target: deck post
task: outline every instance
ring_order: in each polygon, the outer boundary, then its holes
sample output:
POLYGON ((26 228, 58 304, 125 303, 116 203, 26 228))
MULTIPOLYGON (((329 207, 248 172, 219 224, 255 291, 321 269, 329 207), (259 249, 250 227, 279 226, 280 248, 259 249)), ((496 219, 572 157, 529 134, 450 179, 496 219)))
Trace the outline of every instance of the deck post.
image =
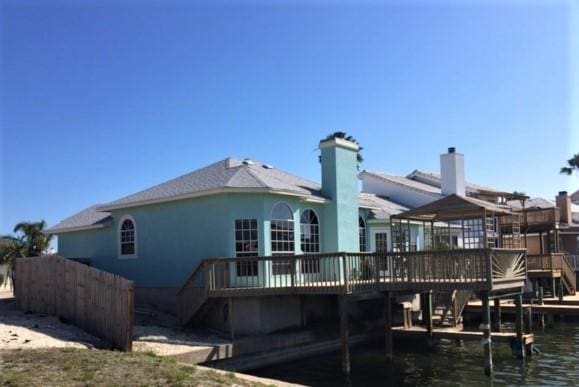
POLYGON ((482 320, 480 328, 483 333, 483 337, 482 342, 484 351, 485 363, 485 375, 489 376, 493 373, 492 351, 491 338, 490 315, 490 301, 488 292, 481 293, 482 305, 482 320))
POLYGON ((557 297, 557 290, 556 279, 554 277, 553 271, 551 268, 552 284, 552 294, 553 298, 557 297))
POLYGON ((386 358, 387 361, 393 361, 393 352, 392 329, 392 313, 391 296, 391 292, 384 292, 385 314, 385 336, 386 358))
POLYGON ((558 294, 559 300, 559 301, 563 301, 564 300, 563 285, 562 276, 559 280, 558 294))
POLYGON ((533 329, 532 312, 532 307, 526 307, 525 310, 524 317, 525 315, 525 331, 528 333, 532 333, 533 329))
POLYGON ((229 297, 228 300, 229 320, 229 331, 231 340, 234 340, 235 338, 234 316, 234 305, 233 301, 231 297, 229 297))
POLYGON ((502 325, 501 318, 501 306, 499 297, 494 299, 493 320, 493 331, 497 332, 501 332, 501 326, 502 325))
POLYGON ((339 302, 340 306, 340 324, 341 336, 342 358, 342 370, 345 375, 350 375, 350 365, 349 342, 349 335, 348 312, 349 301, 346 296, 340 296, 339 302))
MULTIPOLYGON (((544 305, 544 290, 543 286, 539 286, 539 290, 538 301, 539 305, 544 305)), ((545 320, 544 315, 542 312, 539 316, 539 324, 541 328, 544 328, 545 326, 545 320)))
POLYGON ((523 311, 522 294, 515 295, 516 319, 516 325, 517 344, 513 347, 515 354, 518 358, 525 358, 525 351, 523 339, 523 311))

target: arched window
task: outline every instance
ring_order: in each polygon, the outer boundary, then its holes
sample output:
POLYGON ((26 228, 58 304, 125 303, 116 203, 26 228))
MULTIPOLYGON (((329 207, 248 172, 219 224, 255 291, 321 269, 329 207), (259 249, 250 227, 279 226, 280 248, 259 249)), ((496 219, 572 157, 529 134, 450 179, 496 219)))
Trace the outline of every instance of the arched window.
POLYGON ((301 249, 303 253, 316 253, 320 251, 319 221, 317 216, 315 212, 311 209, 307 209, 302 213, 301 218, 300 236, 301 244, 301 249))
MULTIPOLYGON (((294 225, 293 214, 289 206, 284 203, 277 203, 272 211, 271 226, 271 248, 272 256, 281 255, 289 255, 295 253, 294 231, 294 225)), ((272 267, 273 275, 288 274, 291 272, 291 266, 289 263, 281 262, 274 262, 272 267)))
MULTIPOLYGON (((300 231, 301 251, 304 253, 318 253, 320 250, 320 238, 319 221, 315 211, 308 209, 302 212, 300 224, 300 231)), ((302 273, 319 273, 319 258, 315 257, 310 258, 305 258, 301 260, 301 269, 302 273)))
POLYGON ((119 255, 124 258, 132 258, 136 257, 136 226, 135 222, 133 218, 129 216, 126 216, 121 219, 119 229, 119 255))
POLYGON ((364 252, 367 251, 367 246, 366 239, 367 241, 366 234, 366 224, 363 218, 359 216, 359 236, 360 252, 364 252))

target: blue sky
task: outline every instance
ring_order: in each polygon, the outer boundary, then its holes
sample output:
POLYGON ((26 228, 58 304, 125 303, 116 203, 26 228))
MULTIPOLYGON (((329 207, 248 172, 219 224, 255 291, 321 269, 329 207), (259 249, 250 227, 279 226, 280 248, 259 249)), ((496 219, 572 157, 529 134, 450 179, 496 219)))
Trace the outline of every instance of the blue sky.
POLYGON ((364 168, 406 175, 415 168, 439 171, 439 155, 452 145, 465 155, 468 181, 552 199, 558 190, 579 190, 579 177, 560 177, 558 170, 579 147, 577 65, 572 31, 578 31, 570 13, 579 11, 571 1, 518 2, 404 2, 287 2, 55 1, 49 2, 4 0, 0 6, 2 100, 1 104, 0 233, 8 233, 17 221, 45 219, 50 225, 92 204, 108 202, 229 156, 254 158, 319 182, 320 174, 316 148, 319 139, 338 129, 354 135, 364 147, 364 168))

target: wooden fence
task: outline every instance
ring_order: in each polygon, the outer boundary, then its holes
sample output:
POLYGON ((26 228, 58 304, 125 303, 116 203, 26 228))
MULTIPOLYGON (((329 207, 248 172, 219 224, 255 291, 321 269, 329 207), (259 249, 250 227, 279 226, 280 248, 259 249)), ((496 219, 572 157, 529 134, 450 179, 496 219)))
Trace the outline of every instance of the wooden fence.
POLYGON ((43 256, 17 259, 15 274, 15 295, 18 306, 21 310, 58 316, 96 336, 111 343, 116 348, 128 351, 132 350, 132 343, 134 311, 134 283, 121 277, 57 256, 43 256))

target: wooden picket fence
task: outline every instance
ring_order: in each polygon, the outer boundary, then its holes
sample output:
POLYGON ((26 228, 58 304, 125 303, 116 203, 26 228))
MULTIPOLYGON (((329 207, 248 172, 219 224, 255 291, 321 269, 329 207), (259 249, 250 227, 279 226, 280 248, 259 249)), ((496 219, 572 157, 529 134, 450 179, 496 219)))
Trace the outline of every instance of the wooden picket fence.
POLYGON ((49 256, 23 258, 17 259, 15 274, 15 297, 20 310, 55 315, 112 344, 115 348, 127 351, 132 351, 132 343, 134 316, 134 283, 119 276, 78 263, 55 255, 49 256))

